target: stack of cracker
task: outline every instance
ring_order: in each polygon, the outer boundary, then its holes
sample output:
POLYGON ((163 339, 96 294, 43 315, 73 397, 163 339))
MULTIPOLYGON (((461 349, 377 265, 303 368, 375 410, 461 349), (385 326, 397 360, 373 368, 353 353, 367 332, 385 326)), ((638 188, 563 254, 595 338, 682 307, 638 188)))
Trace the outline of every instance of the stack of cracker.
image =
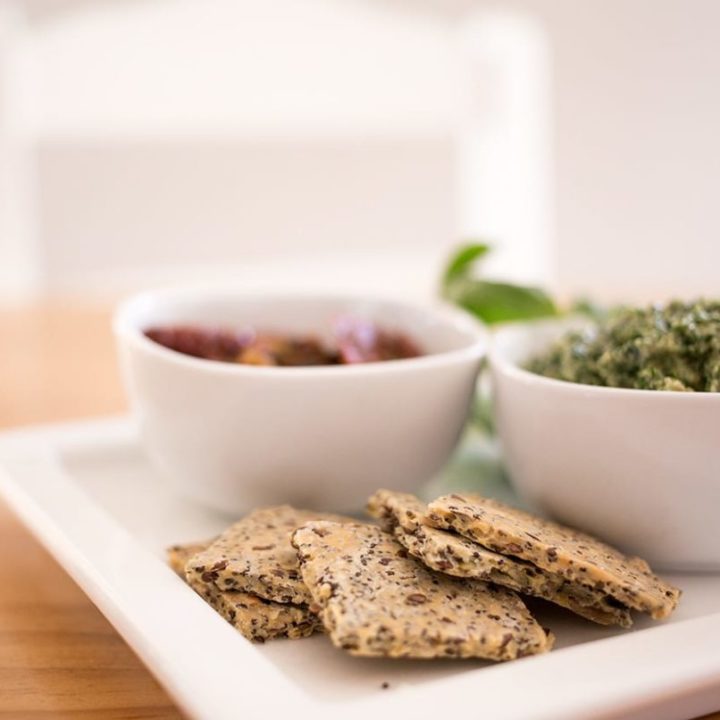
POLYGON ((536 622, 519 597, 513 591, 492 587, 481 581, 452 578, 425 567, 408 553, 393 536, 376 526, 358 523, 347 518, 283 506, 255 510, 210 543, 175 546, 168 550, 170 565, 217 611, 248 639, 261 642, 278 637, 300 638, 325 629, 333 643, 355 655, 416 658, 465 657, 505 660, 549 650, 554 640, 536 622))
POLYGON ((320 519, 342 522, 350 519, 341 516, 296 509, 285 505, 256 510, 226 530, 214 541, 205 545, 174 546, 168 550, 170 564, 183 576, 191 587, 248 639, 258 642, 280 637, 301 638, 322 630, 322 624, 309 607, 311 596, 301 578, 297 554, 290 542, 292 531, 307 522, 320 519))
POLYGON ((646 562, 638 557, 629 557, 588 535, 481 496, 469 494, 446 495, 426 505, 412 495, 382 490, 370 498, 368 508, 410 553, 429 567, 457 577, 482 579, 519 592, 549 600, 597 623, 627 627, 632 624, 631 610, 645 612, 658 619, 667 617, 677 605, 680 591, 654 575, 646 562))
POLYGON ((644 612, 657 619, 667 617, 676 606, 681 592, 656 576, 642 559, 627 556, 592 537, 478 495, 446 495, 426 505, 413 495, 381 489, 369 499, 368 510, 382 525, 363 524, 349 518, 282 506, 255 510, 210 542, 169 548, 169 563, 213 608, 250 640, 263 642, 278 637, 301 638, 323 630, 335 645, 356 656, 404 658, 479 658, 502 661, 549 651, 555 639, 536 622, 519 594, 541 597, 596 623, 626 627, 632 625, 632 611, 644 612))

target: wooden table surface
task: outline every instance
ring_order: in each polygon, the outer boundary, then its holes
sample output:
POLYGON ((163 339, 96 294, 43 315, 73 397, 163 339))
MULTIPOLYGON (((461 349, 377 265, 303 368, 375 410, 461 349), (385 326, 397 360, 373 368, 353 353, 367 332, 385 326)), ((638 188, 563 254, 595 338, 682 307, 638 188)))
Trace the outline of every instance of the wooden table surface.
MULTIPOLYGON (((0 720, 47 720, 59 718, 90 720, 151 719, 178 719, 182 716, 162 688, 94 605, 0 501, 0 720)), ((108 312, 78 305, 62 304, 0 311, 0 427, 64 420, 122 412, 126 407, 116 370, 108 312)))
MULTIPOLYGON (((0 502, 0 720, 46 720, 60 718, 88 720, 173 719, 183 716, 131 650, 77 586, 0 502)), ((27 308, 0 310, 0 427, 52 422, 121 412, 126 408, 117 373, 107 310, 74 304, 54 302, 27 308)), ((720 720, 720 712, 706 718, 720 720)))

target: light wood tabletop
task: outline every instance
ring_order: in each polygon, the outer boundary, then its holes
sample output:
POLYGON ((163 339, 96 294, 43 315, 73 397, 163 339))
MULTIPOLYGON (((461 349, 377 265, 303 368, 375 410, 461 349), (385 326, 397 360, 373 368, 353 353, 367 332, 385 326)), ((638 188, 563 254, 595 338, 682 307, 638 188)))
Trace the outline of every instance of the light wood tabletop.
MULTIPOLYGON (((88 720, 151 719, 175 719, 183 716, 140 661, 78 587, 0 502, 0 720, 46 720, 60 718, 88 720)), ((126 408, 116 368, 107 310, 78 304, 54 302, 30 307, 0 310, 0 428, 44 422, 52 422, 121 412, 126 408)), ((720 720, 720 712, 706 718, 720 720)))
MULTIPOLYGON (((0 720, 75 719, 89 720, 150 719, 177 719, 183 716, 141 662, 79 588, 0 501, 0 720)), ((0 311, 0 427, 32 424, 123 412, 125 403, 117 374, 107 311, 65 303, 0 311)))

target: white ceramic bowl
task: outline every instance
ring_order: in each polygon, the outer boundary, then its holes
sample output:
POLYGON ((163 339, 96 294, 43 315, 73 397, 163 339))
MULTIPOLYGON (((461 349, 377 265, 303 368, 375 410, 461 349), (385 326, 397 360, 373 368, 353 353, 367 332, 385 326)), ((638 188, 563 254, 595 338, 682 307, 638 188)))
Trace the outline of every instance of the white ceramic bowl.
POLYGON ((517 490, 532 503, 559 520, 592 533, 629 552, 636 553, 660 568, 683 570, 720 570, 720 394, 667 392, 597 387, 554 380, 522 370, 523 363, 567 330, 567 323, 541 323, 502 329, 494 335, 490 354, 498 429, 510 476, 517 490))
POLYGON ((358 510, 376 488, 387 487, 411 491, 433 476, 444 464, 457 442, 467 416, 479 366, 486 347, 485 332, 469 316, 450 309, 426 309, 388 301, 331 297, 273 297, 194 291, 154 291, 131 298, 118 308, 114 324, 124 376, 148 452, 178 490, 208 505, 233 515, 264 504, 287 502, 313 508, 344 511, 358 510), (262 331, 323 335, 339 315, 359 316, 408 334, 420 344, 426 354, 418 358, 360 365, 286 368, 245 366, 193 358, 162 347, 144 336, 143 330, 155 325, 191 324, 203 327, 240 327, 250 325, 262 331))

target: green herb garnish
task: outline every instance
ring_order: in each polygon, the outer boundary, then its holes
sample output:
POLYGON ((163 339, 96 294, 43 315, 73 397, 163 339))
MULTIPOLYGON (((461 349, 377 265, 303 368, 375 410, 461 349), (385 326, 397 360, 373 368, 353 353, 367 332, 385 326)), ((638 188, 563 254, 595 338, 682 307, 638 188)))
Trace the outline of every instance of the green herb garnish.
POLYGON ((488 244, 474 243, 462 247, 450 258, 442 279, 442 294, 444 298, 470 312, 487 324, 534 319, 559 315, 557 307, 549 295, 543 290, 539 288, 482 279, 476 275, 478 264, 492 249, 488 244))

